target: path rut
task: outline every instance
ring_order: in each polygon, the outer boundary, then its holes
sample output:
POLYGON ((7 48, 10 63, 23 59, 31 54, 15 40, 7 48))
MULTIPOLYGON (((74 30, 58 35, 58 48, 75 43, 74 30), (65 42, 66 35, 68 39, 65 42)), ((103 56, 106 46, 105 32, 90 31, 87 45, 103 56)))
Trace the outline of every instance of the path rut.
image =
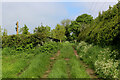
POLYGON ((60 50, 59 50, 56 55, 50 58, 51 62, 50 60, 50 64, 47 71, 46 70, 42 78, 48 78, 49 73, 50 73, 55 62, 55 61, 60 54, 60 50))
MULTIPOLYGON (((82 62, 84 61, 80 61, 80 62, 86 69, 86 71, 91 78, 97 78, 96 74, 95 76, 95 71, 89 68, 88 67, 85 63, 82 62)), ((79 57, 76 50, 74 48, 74 53, 76 56, 78 60, 79 58, 79 57)))

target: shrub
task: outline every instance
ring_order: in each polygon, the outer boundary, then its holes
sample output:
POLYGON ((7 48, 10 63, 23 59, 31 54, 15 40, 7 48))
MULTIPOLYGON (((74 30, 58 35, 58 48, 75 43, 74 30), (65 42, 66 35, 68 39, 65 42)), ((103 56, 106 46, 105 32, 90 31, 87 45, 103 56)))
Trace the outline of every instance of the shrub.
POLYGON ((96 69, 95 70, 98 75, 99 73, 99 77, 106 78, 118 78, 119 74, 118 76, 119 73, 119 70, 117 69, 118 67, 118 63, 119 65, 118 61, 114 61, 113 59, 104 60, 100 60, 98 59, 95 63, 95 67, 96 69))
POLYGON ((79 53, 80 59, 81 59, 92 68, 96 71, 97 74, 99 74, 99 77, 104 78, 118 78, 119 71, 118 69, 119 65, 118 67, 119 63, 117 59, 116 61, 116 58, 119 53, 115 50, 112 51, 108 48, 102 48, 99 46, 93 46, 92 44, 88 44, 85 42, 81 41, 77 47, 77 52, 79 53))
POLYGON ((95 63, 95 65, 94 63, 95 67, 96 73, 98 73, 100 77, 107 78, 118 78, 119 70, 116 68, 118 68, 118 64, 119 64, 117 60, 115 60, 115 56, 116 57, 114 53, 118 53, 115 51, 111 52, 109 48, 105 48, 104 51, 100 51, 100 54, 98 55, 98 59, 95 63))

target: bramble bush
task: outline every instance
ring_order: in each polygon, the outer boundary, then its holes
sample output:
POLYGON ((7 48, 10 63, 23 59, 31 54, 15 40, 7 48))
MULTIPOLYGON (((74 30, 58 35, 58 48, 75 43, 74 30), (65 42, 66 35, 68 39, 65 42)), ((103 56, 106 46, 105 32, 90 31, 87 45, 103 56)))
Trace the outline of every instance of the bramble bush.
POLYGON ((62 46, 62 44, 58 42, 49 42, 45 43, 43 46, 39 46, 33 47, 32 43, 30 44, 26 44, 28 45, 24 47, 26 48, 22 48, 21 46, 16 48, 16 49, 13 47, 7 47, 3 48, 2 53, 4 55, 12 55, 25 52, 25 53, 29 54, 30 53, 35 54, 35 55, 40 53, 44 54, 42 53, 49 53, 47 54, 52 53, 56 53, 62 46))
POLYGON ((114 50, 112 51, 108 48, 102 48, 99 46, 95 46, 92 44, 87 44, 86 42, 82 41, 78 44, 77 49, 78 54, 79 52, 80 59, 82 59, 85 63, 89 65, 89 67, 93 68, 96 72, 100 78, 118 78, 119 76, 118 77, 119 73, 119 67, 118 69, 120 62, 119 64, 118 60, 116 60, 117 55, 119 54, 118 52, 114 50))
POLYGON ((62 45, 60 43, 56 42, 48 42, 44 44, 44 45, 40 47, 40 52, 42 53, 46 52, 44 53, 55 53, 59 50, 62 45))

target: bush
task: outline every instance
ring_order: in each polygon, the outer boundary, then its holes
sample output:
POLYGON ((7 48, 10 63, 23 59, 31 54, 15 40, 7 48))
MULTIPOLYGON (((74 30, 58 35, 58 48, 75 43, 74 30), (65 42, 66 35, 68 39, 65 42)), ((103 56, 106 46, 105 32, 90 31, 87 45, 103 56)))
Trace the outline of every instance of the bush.
POLYGON ((46 52, 44 53, 55 53, 60 49, 61 45, 60 43, 54 42, 48 42, 46 43, 42 46, 40 48, 40 52, 42 53, 46 52))
POLYGON ((113 59, 103 60, 99 60, 99 59, 95 62, 95 66, 96 70, 95 68, 97 74, 99 74, 99 77, 106 78, 118 78, 119 74, 119 70, 117 69, 118 67, 118 63, 119 65, 118 61, 114 61, 113 59))
POLYGON ((118 72, 119 74, 118 65, 119 64, 117 60, 115 60, 116 55, 113 53, 118 53, 114 51, 115 52, 111 52, 109 48, 105 48, 104 51, 100 51, 100 54, 98 56, 98 60, 96 61, 94 65, 95 65, 96 74, 97 73, 98 73, 100 77, 107 78, 118 78, 118 72))
POLYGON ((118 52, 114 50, 112 51, 108 48, 102 48, 99 46, 95 46, 91 44, 87 44, 86 42, 82 41, 81 41, 77 47, 77 52, 79 53, 80 59, 82 59, 85 63, 89 65, 89 67, 93 68, 96 72, 98 75, 99 73, 99 77, 104 78, 118 78, 119 71, 118 69, 119 65, 118 67, 119 63, 118 60, 116 60, 117 55, 119 54, 118 52))
POLYGON ((13 48, 5 47, 7 48, 3 48, 2 51, 2 55, 12 55, 16 53, 16 50, 13 48))

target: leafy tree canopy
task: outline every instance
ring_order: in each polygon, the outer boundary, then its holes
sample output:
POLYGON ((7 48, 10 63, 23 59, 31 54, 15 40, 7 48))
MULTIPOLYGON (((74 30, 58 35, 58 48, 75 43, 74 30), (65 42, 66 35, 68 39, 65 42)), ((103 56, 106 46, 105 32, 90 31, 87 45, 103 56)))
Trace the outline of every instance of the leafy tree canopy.
POLYGON ((91 15, 85 14, 83 14, 79 16, 76 18, 76 21, 80 23, 84 23, 87 24, 92 22, 93 21, 93 17, 91 15))
POLYGON ((54 27, 56 28, 52 30, 52 37, 56 39, 60 40, 61 43, 61 39, 62 41, 65 37, 65 27, 59 24, 56 25, 58 26, 54 27))

